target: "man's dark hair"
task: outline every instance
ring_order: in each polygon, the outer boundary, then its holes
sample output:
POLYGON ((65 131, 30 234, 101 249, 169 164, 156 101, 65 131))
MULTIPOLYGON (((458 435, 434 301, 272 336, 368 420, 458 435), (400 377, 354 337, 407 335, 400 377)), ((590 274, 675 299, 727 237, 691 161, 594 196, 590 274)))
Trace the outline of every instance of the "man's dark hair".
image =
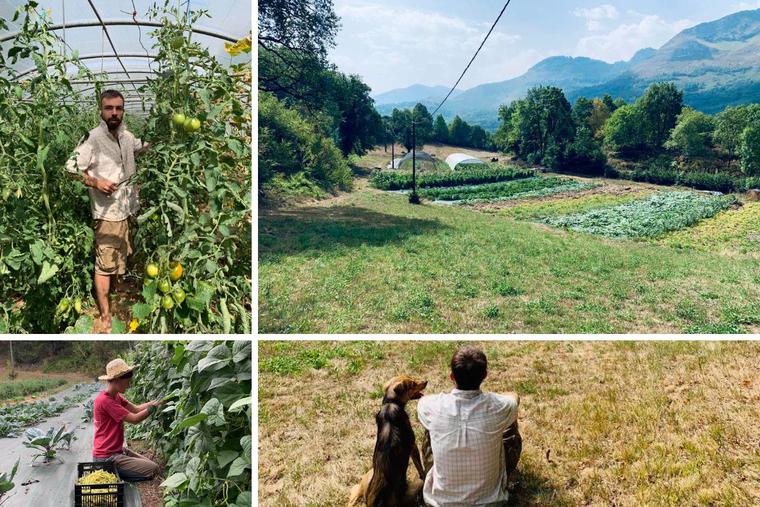
POLYGON ((132 378, 134 373, 133 370, 130 370, 130 371, 119 376, 118 379, 127 379, 132 378))
POLYGON ((476 347, 472 346, 464 346, 457 350, 452 357, 450 367, 458 389, 465 390, 477 390, 486 376, 487 370, 487 359, 483 351, 476 347))
POLYGON ((122 99, 122 102, 124 102, 124 98, 122 94, 118 91, 116 90, 110 89, 103 91, 100 95, 100 104, 102 107, 102 102, 104 98, 117 98, 117 97, 122 99))

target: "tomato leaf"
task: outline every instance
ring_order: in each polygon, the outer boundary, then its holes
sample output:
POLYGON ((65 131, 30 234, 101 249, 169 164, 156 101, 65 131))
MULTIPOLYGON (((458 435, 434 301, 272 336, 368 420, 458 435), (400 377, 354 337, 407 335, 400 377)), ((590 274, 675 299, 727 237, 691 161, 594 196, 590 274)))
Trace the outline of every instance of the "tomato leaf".
POLYGON ((125 322, 117 318, 113 318, 111 326, 111 334, 126 334, 126 326, 125 322))
POLYGON ((132 307, 132 313, 133 317, 139 320, 142 320, 148 317, 152 311, 152 309, 150 305, 143 303, 135 303, 132 307))
POLYGON ((78 334, 87 334, 91 333, 93 327, 94 321, 92 317, 88 315, 81 315, 76 322, 74 326, 74 332, 78 334))
POLYGON ((53 264, 51 265, 48 261, 44 261, 41 272, 37 281, 38 284, 42 284, 50 279, 58 272, 59 268, 57 265, 53 264))

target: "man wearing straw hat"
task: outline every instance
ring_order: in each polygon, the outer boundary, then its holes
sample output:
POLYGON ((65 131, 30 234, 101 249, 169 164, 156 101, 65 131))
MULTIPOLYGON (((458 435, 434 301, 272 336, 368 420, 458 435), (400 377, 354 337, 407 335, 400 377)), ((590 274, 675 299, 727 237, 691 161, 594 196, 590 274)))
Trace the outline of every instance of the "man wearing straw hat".
POLYGON ((95 429, 93 447, 94 462, 113 461, 122 479, 129 481, 137 481, 151 479, 159 472, 159 465, 148 459, 124 447, 124 421, 133 424, 141 423, 163 403, 155 400, 136 406, 121 395, 130 387, 133 372, 139 365, 129 366, 123 359, 115 359, 107 364, 106 374, 97 378, 102 381, 107 381, 108 385, 105 390, 99 393, 94 402, 93 417, 95 429))

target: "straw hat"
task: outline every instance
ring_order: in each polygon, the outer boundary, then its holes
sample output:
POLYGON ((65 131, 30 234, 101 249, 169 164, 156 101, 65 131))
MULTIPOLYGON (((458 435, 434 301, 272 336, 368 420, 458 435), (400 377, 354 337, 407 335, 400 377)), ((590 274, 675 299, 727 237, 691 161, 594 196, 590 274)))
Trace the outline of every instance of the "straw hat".
POLYGON ((139 364, 131 366, 129 366, 123 359, 119 358, 108 363, 106 367, 106 375, 100 376, 97 378, 100 380, 113 380, 125 374, 130 372, 139 367, 139 364))

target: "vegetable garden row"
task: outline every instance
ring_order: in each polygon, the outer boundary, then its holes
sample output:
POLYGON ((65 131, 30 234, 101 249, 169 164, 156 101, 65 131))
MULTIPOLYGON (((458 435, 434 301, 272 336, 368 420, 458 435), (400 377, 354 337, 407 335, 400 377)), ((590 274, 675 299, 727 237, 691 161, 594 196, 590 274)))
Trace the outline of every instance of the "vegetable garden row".
MULTIPOLYGON (((553 213, 548 216, 532 216, 526 212, 524 217, 556 227, 603 236, 619 238, 652 238, 687 228, 706 218, 710 218, 738 202, 735 196, 693 191, 659 191, 609 200, 601 199, 595 206, 592 202, 585 203, 584 209, 575 211, 569 204, 561 213, 553 213)), ((420 195, 433 201, 458 204, 469 204, 505 201, 517 201, 562 194, 570 196, 578 192, 603 187, 602 183, 564 177, 538 175, 534 170, 491 165, 488 169, 474 167, 447 174, 428 174, 419 178, 420 195)), ((383 190, 407 189, 412 187, 411 174, 385 171, 372 174, 371 185, 383 190)), ((521 213, 511 213, 512 216, 521 217, 521 213)))
MULTIPOLYGON (((172 7, 166 2, 153 6, 145 16, 162 25, 143 37, 156 56, 153 65, 157 73, 139 91, 154 102, 143 121, 131 118, 129 106, 124 118, 135 136, 150 143, 152 148, 137 160, 141 207, 135 239, 136 253, 130 279, 135 280, 125 321, 114 320, 114 332, 249 332, 251 315, 251 72, 250 63, 224 65, 193 37, 193 27, 208 13, 172 7), (142 275, 148 263, 160 268, 155 278, 142 275), (170 277, 179 265, 180 277, 170 277)), ((93 323, 92 277, 94 268, 93 235, 86 188, 68 176, 63 168, 84 135, 99 123, 98 97, 108 76, 94 73, 77 60, 77 53, 62 55, 50 18, 31 1, 19 8, 13 20, 22 23, 18 36, 0 44, 0 66, 6 73, 0 80, 0 255, 0 333, 91 331, 93 323), (83 95, 70 83, 76 79, 96 80, 93 95, 83 95), (20 60, 35 64, 36 72, 21 76, 9 65, 20 60), (76 75, 66 70, 72 64, 78 68, 76 75)), ((250 50, 250 37, 227 49, 232 53, 250 50)), ((0 19, 0 30, 8 30, 7 22, 0 19)))

